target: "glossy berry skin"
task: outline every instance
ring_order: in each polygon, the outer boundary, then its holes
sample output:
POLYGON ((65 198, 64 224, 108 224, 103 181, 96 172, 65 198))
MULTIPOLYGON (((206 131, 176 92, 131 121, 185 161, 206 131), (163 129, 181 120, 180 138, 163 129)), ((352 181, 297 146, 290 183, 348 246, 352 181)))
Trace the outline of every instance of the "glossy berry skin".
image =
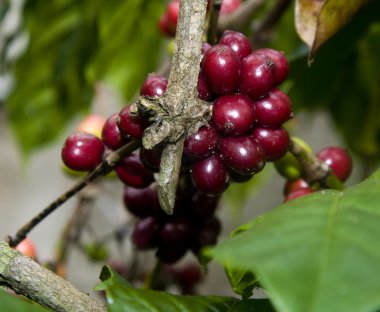
POLYGON ((158 147, 156 147, 151 150, 146 150, 148 149, 141 148, 140 151, 139 156, 140 154, 140 159, 146 168, 154 172, 158 172, 161 160, 162 149, 158 147))
POLYGON ((252 53, 252 48, 249 39, 243 34, 242 33, 229 30, 226 30, 220 40, 219 43, 230 47, 237 55, 241 61, 246 57, 252 53))
POLYGON ((70 169, 77 171, 90 171, 96 168, 101 162, 105 147, 101 140, 96 136, 88 133, 82 132, 77 132, 68 136, 65 142, 61 152, 61 157, 64 164, 70 169))
POLYGON ((262 128, 256 127, 258 128, 253 129, 252 134, 252 138, 256 140, 263 148, 265 152, 267 162, 268 161, 274 161, 284 156, 288 150, 290 140, 288 132, 282 127, 278 129, 262 128))
POLYGON ((222 157, 223 161, 228 168, 234 172, 239 174, 246 175, 250 175, 258 172, 262 170, 265 164, 265 152, 263 148, 254 140, 249 136, 243 136, 239 137, 225 137, 220 140, 220 150, 222 157))
POLYGON ((250 180, 251 180, 254 175, 254 173, 250 174, 243 174, 231 171, 229 173, 230 178, 232 182, 240 183, 244 183, 249 181, 250 180))
POLYGON ((105 145, 109 148, 113 150, 115 150, 119 148, 125 144, 129 141, 131 141, 126 137, 122 136, 119 129, 117 125, 118 114, 116 113, 115 113, 108 118, 105 123, 102 130, 102 140, 105 145))
POLYGON ((240 92, 247 95, 253 99, 258 99, 266 94, 275 86, 276 82, 276 67, 274 61, 265 55, 258 53, 252 53, 245 58, 242 62, 241 71, 241 75, 240 92))
POLYGON ((253 101, 248 97, 244 95, 240 94, 234 94, 232 95, 227 95, 219 97, 214 103, 212 111, 212 119, 213 123, 218 131, 225 135, 230 135, 234 136, 243 134, 247 132, 252 127, 255 120, 255 116, 254 105, 253 101))
POLYGON ((308 183, 304 180, 302 179, 298 179, 293 181, 287 180, 287 181, 284 187, 284 191, 283 192, 285 196, 297 190, 304 189, 310 189, 310 187, 308 183))
POLYGON ((175 245, 186 245, 192 234, 192 225, 187 219, 183 218, 178 218, 169 220, 162 225, 160 232, 160 246, 164 245, 168 246, 175 245))
POLYGON ((213 100, 214 96, 214 95, 205 78, 203 73, 201 72, 200 72, 198 77, 197 88, 198 94, 198 98, 208 102, 213 100))
POLYGON ((136 216, 141 218, 149 216, 154 214, 155 212, 156 201, 157 197, 156 192, 152 187, 148 187, 141 189, 130 187, 125 187, 123 197, 123 201, 126 208, 129 212, 136 216))
POLYGON ((195 187, 204 193, 209 194, 219 194, 223 192, 228 186, 228 177, 227 170, 224 165, 219 155, 213 155, 205 159, 199 161, 192 166, 191 173, 192 180, 195 187))
POLYGON ((119 164, 114 168, 119 178, 124 184, 137 188, 144 188, 150 185, 154 181, 154 177, 152 172, 145 168, 140 160, 138 155, 134 154, 130 154, 121 160, 119 164))
POLYGON ((307 188, 303 189, 299 189, 289 193, 286 197, 285 196, 284 202, 287 202, 304 196, 310 194, 314 192, 315 191, 310 188, 307 188))
POLYGON ((133 244, 139 249, 144 250, 152 248, 157 246, 159 230, 160 230, 160 225, 157 219, 151 216, 144 218, 139 220, 135 225, 132 235, 131 239, 133 244))
POLYGON ((240 69, 241 65, 239 59, 232 49, 224 45, 217 44, 207 50, 202 60, 202 70, 209 85, 213 92, 219 95, 222 95, 234 93, 238 89, 240 81, 240 69))
POLYGON ((14 249, 20 252, 26 256, 36 260, 37 254, 36 249, 34 243, 31 239, 27 238, 26 238, 20 242, 14 249))
POLYGON ((265 48, 257 50, 256 49, 255 53, 261 53, 267 56, 273 60, 276 66, 276 85, 279 85, 285 81, 287 77, 289 69, 289 65, 285 56, 284 52, 268 48, 265 48))
POLYGON ((220 14, 223 15, 230 14, 236 10, 241 4, 241 0, 223 0, 223 2, 221 8, 220 14))
POLYGON ((120 112, 118 116, 117 123, 119 129, 122 135, 124 136, 136 138, 142 138, 143 133, 145 129, 149 126, 149 121, 146 119, 142 118, 138 116, 131 115, 130 110, 131 106, 125 106, 120 112))
POLYGON ((217 132, 213 127, 209 126, 204 126, 199 129, 197 133, 193 134, 186 138, 184 145, 184 155, 188 157, 189 159, 194 160, 199 160, 207 157, 214 153, 217 147, 219 139, 219 136, 217 132))
POLYGON ((338 147, 328 147, 317 153, 317 157, 328 165, 332 170, 334 174, 340 181, 344 182, 347 180, 351 173, 353 165, 351 156, 346 149, 338 147))
POLYGON ((289 98, 286 94, 279 90, 272 90, 268 95, 254 103, 257 124, 261 127, 275 128, 279 128, 282 124, 292 118, 291 102, 289 98))
POLYGON ((200 220, 204 221, 207 220, 213 216, 217 208, 220 197, 218 196, 209 196, 197 190, 196 189, 191 196, 186 208, 187 212, 191 219, 198 221, 200 220))
POLYGON ((143 83, 140 89, 140 95, 144 96, 153 97, 157 96, 158 97, 163 96, 166 90, 167 84, 168 82, 166 78, 160 75, 154 73, 150 73, 143 83))

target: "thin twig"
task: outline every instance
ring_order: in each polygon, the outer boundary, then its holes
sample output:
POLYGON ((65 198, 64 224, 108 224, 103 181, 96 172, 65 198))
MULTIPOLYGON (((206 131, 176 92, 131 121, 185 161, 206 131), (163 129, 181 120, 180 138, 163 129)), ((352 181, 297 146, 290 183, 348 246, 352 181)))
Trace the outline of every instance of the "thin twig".
POLYGON ((126 155, 134 151, 140 146, 140 142, 136 141, 131 141, 133 142, 128 143, 122 147, 118 150, 110 153, 98 167, 87 175, 87 176, 78 181, 74 186, 51 203, 36 216, 22 227, 23 228, 19 229, 14 237, 9 237, 9 245, 13 247, 17 246, 27 235, 31 230, 49 215, 53 212, 68 200, 80 191, 85 187, 90 184, 94 181, 100 176, 108 174, 121 159, 126 155))
POLYGON ((223 1, 224 0, 212 0, 210 8, 208 25, 207 32, 207 41, 211 44, 216 44, 217 42, 217 28, 219 17, 220 12, 223 1))

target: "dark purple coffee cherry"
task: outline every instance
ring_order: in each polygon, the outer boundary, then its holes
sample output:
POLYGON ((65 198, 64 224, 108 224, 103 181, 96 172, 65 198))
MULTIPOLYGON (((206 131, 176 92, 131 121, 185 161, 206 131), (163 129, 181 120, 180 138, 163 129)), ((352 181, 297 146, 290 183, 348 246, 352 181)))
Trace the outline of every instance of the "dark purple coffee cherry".
POLYGON ((257 50, 256 49, 255 53, 261 53, 267 56, 273 60, 276 66, 276 85, 279 85, 285 81, 287 77, 289 69, 289 65, 285 56, 284 52, 268 48, 265 48, 257 50))
POLYGON ((204 76, 204 75, 201 70, 198 76, 197 91, 198 89, 198 98, 208 102, 212 101, 214 99, 214 95, 204 76))
POLYGON ((105 123, 102 130, 102 140, 105 145, 109 148, 113 150, 115 150, 119 148, 131 140, 121 135, 120 131, 117 125, 117 121, 118 115, 119 114, 115 113, 108 118, 105 123))
POLYGON ((157 250, 156 252, 156 256, 161 262, 169 264, 174 263, 181 259, 185 254, 189 246, 185 245, 173 245, 169 246, 165 245, 160 245, 157 250))
POLYGON ((132 233, 132 243, 139 249, 144 250, 153 248, 157 246, 158 240, 158 236, 160 229, 160 225, 157 219, 152 216, 150 216, 143 219, 140 219, 135 225, 134 229, 132 233))
POLYGON ((241 174, 233 171, 229 171, 229 175, 232 182, 241 183, 245 183, 252 179, 254 175, 254 173, 250 174, 241 174))
POLYGON ((145 96, 153 97, 157 96, 158 97, 163 96, 166 90, 167 84, 168 82, 166 78, 162 76, 155 73, 150 73, 146 79, 143 83, 140 89, 140 95, 145 96))
POLYGON ((212 90, 219 95, 222 95, 234 93, 238 89, 240 81, 240 69, 241 65, 239 59, 232 49, 224 45, 214 45, 205 52, 202 62, 202 70, 209 85, 212 90))
POLYGON ((149 216, 154 214, 156 209, 155 210, 156 200, 156 190, 151 187, 141 188, 140 189, 131 187, 125 187, 123 197, 123 201, 126 208, 129 212, 136 216, 141 218, 149 216))
POLYGON ((258 99, 266 94, 275 86, 276 82, 276 67, 274 61, 270 58, 263 54, 259 53, 253 53, 248 56, 242 61, 241 71, 241 75, 240 92, 249 96, 253 99, 258 99))
POLYGON ((196 188, 197 188, 204 193, 209 194, 219 194, 223 192, 228 186, 228 176, 227 171, 222 161, 218 155, 213 155, 205 159, 199 161, 192 166, 191 173, 192 180, 196 188))
POLYGON ((191 196, 186 208, 188 213, 193 220, 197 220, 197 222, 200 220, 205 221, 213 216, 217 208, 221 196, 209 196, 197 190, 195 190, 191 196))
POLYGON ((327 147, 321 151, 317 155, 317 157, 328 165, 332 170, 334 174, 340 181, 345 182, 351 174, 353 165, 351 156, 346 149, 338 147, 327 147))
POLYGON ((69 168, 76 171, 90 171, 94 169, 102 162, 102 158, 104 151, 104 145, 100 139, 95 135, 84 132, 77 132, 68 136, 62 148, 61 153, 61 157, 64 164, 69 168))
POLYGON ((147 187, 154 181, 154 177, 152 172, 145 168, 140 160, 138 155, 134 154, 130 154, 121 160, 119 164, 114 168, 119 178, 124 184, 137 188, 143 188, 147 187))
POLYGON ((195 240, 192 242, 191 246, 191 250, 197 255, 202 247, 214 245, 217 243, 218 235, 220 234, 221 230, 221 225, 220 221, 217 217, 213 217, 210 219, 198 229, 195 236, 195 240))
POLYGON ((258 172, 262 170, 265 164, 265 152, 261 145, 259 144, 249 136, 243 136, 239 137, 227 137, 221 138, 220 143, 220 150, 223 161, 226 166, 232 171, 239 174, 246 175, 250 175, 258 172))
POLYGON ((184 155, 188 157, 189 159, 194 160, 199 160, 207 157, 214 153, 218 145, 219 136, 217 132, 213 127, 209 126, 204 126, 199 129, 197 133, 193 134, 186 138, 184 145, 184 155))
POLYGON ((125 106, 120 112, 118 116, 117 123, 119 129, 122 135, 125 136, 129 137, 138 138, 138 139, 142 137, 144 131, 149 125, 150 124, 148 120, 139 116, 135 116, 130 113, 130 110, 131 106, 125 106))
POLYGON ((254 103, 250 98, 245 95, 239 94, 234 94, 232 95, 227 95, 219 97, 214 103, 212 113, 212 119, 213 123, 218 131, 225 135, 240 135, 246 133, 253 125, 255 118, 254 103))
POLYGON ((286 94, 279 90, 275 89, 263 98, 255 102, 254 106, 255 108, 256 120, 259 127, 278 128, 285 122, 292 118, 291 102, 289 98, 286 94))
POLYGON ((154 149, 148 150, 144 148, 140 148, 140 159, 146 168, 154 172, 158 172, 161 160, 162 148, 158 147, 155 147, 154 149))
POLYGON ((282 127, 278 129, 262 128, 257 128, 253 129, 252 133, 252 137, 262 146, 265 152, 267 162, 268 161, 274 161, 284 156, 288 150, 290 140, 288 132, 282 127))
POLYGON ((192 225, 188 219, 182 218, 174 218, 170 219, 163 224, 160 231, 160 246, 165 245, 169 246, 172 245, 186 245, 192 234, 192 225))
POLYGON ((252 48, 249 39, 243 34, 242 33, 229 30, 225 30, 225 31, 219 42, 221 44, 228 46, 236 53, 240 60, 242 60, 247 56, 252 53, 252 48))

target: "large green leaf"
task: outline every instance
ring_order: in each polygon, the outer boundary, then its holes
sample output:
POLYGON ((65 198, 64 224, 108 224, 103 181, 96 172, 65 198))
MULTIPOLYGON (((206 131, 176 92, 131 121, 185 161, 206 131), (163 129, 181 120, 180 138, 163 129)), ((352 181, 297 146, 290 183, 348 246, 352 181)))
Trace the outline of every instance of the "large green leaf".
POLYGON ((35 303, 28 301, 27 300, 20 297, 14 296, 16 295, 11 295, 0 289, 0 293, 1 311, 8 312, 46 312, 47 310, 41 306, 35 303))
POLYGON ((219 262, 237 270, 244 269, 254 273, 268 294, 278 311, 305 312, 313 311, 330 312, 370 312, 380 308, 380 231, 380 170, 365 182, 341 192, 329 190, 316 193, 284 204, 239 229, 233 237, 227 239, 214 248, 206 250, 206 254, 219 262))
POLYGON ((109 311, 114 312, 126 311, 131 312, 143 312, 147 311, 152 312, 157 311, 174 312, 205 312, 209 311, 220 312, 238 311, 269 312, 273 310, 268 300, 249 300, 241 301, 235 298, 211 296, 206 297, 198 296, 180 296, 158 291, 138 289, 134 288, 115 273, 107 267, 104 266, 100 277, 103 282, 96 287, 96 290, 105 290, 107 297, 107 304, 109 311))

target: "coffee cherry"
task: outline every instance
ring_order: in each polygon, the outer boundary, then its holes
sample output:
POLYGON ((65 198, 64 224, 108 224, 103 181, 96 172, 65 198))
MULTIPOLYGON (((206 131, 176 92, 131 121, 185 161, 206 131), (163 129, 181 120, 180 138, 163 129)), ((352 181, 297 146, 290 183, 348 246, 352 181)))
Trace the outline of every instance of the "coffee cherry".
POLYGON ((274 61, 265 55, 258 53, 254 52, 243 59, 241 69, 241 73, 240 92, 249 96, 253 99, 257 99, 263 96, 269 92, 275 85, 276 81, 276 67, 274 61))
POLYGON ((255 128, 252 132, 252 136, 263 148, 265 152, 267 162, 268 161, 274 161, 284 156, 288 149, 290 140, 288 132, 283 128, 276 129, 262 128, 255 128))
POLYGON ((244 175, 251 175, 252 173, 256 173, 262 170, 265 164, 265 152, 263 148, 254 140, 249 136, 243 136, 239 137, 225 137, 220 140, 220 150, 222 157, 223 161, 229 169, 236 173, 244 175))
POLYGON ((141 189, 130 187, 125 187, 124 190, 123 199, 126 209, 131 213, 136 216, 141 218, 149 216, 155 214, 155 206, 157 205, 156 201, 157 197, 156 192, 152 187, 148 187, 141 189))
POLYGON ((90 171, 94 169, 102 162, 102 158, 104 151, 104 146, 102 142, 99 138, 94 135, 88 133, 82 132, 77 132, 68 136, 61 151, 61 155, 63 163, 69 168, 76 171, 90 171))
POLYGON ((276 85, 279 85, 285 81, 288 74, 289 69, 289 65, 286 59, 284 52, 268 48, 264 48, 262 49, 256 50, 255 53, 261 53, 267 56, 273 60, 276 66, 276 85))
POLYGON ((138 155, 134 154, 130 154, 121 160, 119 164, 114 168, 120 180, 127 185, 137 188, 144 188, 150 185, 154 181, 154 177, 152 172, 145 168, 140 160, 138 155))
POLYGON ((221 225, 220 220, 216 217, 212 217, 214 218, 209 219, 204 225, 199 228, 196 234, 195 239, 192 243, 191 248, 194 253, 197 254, 199 253, 200 249, 206 246, 215 245, 217 242, 218 235, 220 234, 221 230, 221 225))
POLYGON ((284 192, 283 190, 284 195, 288 195, 288 194, 293 192, 297 190, 304 189, 310 189, 310 187, 308 183, 304 180, 302 179, 298 179, 293 181, 288 180, 285 185, 284 188, 284 192))
POLYGON ((140 159, 146 168, 154 172, 158 172, 161 160, 162 148, 158 147, 156 147, 151 150, 146 150, 148 149, 142 148, 140 150, 140 159))
POLYGON ((141 219, 136 223, 133 231, 131 236, 132 242, 138 249, 146 250, 157 246, 158 238, 158 234, 160 229, 160 225, 157 219, 151 216, 150 216, 143 219, 141 219))
POLYGON ((160 18, 158 22, 158 27, 162 34, 163 34, 169 37, 174 37, 175 33, 175 27, 172 26, 174 25, 171 25, 169 18, 167 14, 163 14, 160 18))
POLYGON ((200 160, 192 166, 191 173, 192 180, 194 184, 198 189, 204 193, 209 194, 219 194, 223 192, 228 186, 228 178, 227 171, 222 161, 218 155, 213 155, 203 160, 200 160))
POLYGON ((241 0, 223 0, 220 13, 222 15, 230 14, 236 10, 241 4, 241 0))
POLYGON ((218 144, 219 136, 214 128, 210 126, 204 126, 199 129, 197 133, 191 135, 185 140, 184 147, 184 155, 188 157, 193 160, 197 160, 205 158, 211 155, 216 149, 218 144))
POLYGON ((170 271, 174 276, 174 277, 178 282, 184 286, 189 287, 190 287, 198 283, 202 280, 203 276, 202 272, 200 268, 199 264, 193 263, 189 263, 182 267, 178 268, 172 268, 174 269, 170 271))
POLYGON ((20 242, 14 249, 20 252, 26 256, 36 260, 37 256, 37 254, 34 242, 30 239, 28 238, 26 238, 20 242))
POLYGON ((287 202, 294 199, 305 196, 306 195, 310 194, 314 192, 315 191, 310 188, 307 188, 303 189, 299 189, 289 193, 286 197, 285 196, 284 202, 287 202))
POLYGON ((192 219, 197 221, 201 220, 205 221, 213 216, 217 208, 220 197, 218 196, 208 196, 201 192, 196 189, 191 196, 186 208, 189 215, 192 219))
POLYGON ((169 264, 176 262, 182 258, 185 254, 189 246, 185 245, 173 245, 169 246, 165 245, 160 245, 157 250, 156 252, 156 256, 161 262, 169 264))
POLYGON ((172 0, 167 6, 166 14, 168 17, 169 22, 173 27, 175 29, 177 25, 179 12, 180 1, 178 0, 172 0))
POLYGON ((229 30, 226 30, 218 43, 228 46, 236 53, 240 60, 242 60, 247 56, 252 53, 252 48, 249 39, 243 34, 242 33, 229 30))
POLYGON ((232 182, 240 183, 244 183, 249 181, 250 180, 251 180, 254 175, 254 173, 250 174, 241 174, 233 171, 229 171, 229 175, 232 182))
POLYGON ((192 234, 192 227, 191 222, 184 218, 178 218, 176 219, 169 219, 166 223, 162 225, 160 232, 160 246, 164 245, 169 246, 174 245, 186 245, 192 234))
POLYGON ((201 71, 198 76, 198 81, 197 85, 198 97, 199 98, 205 101, 212 101, 212 100, 214 97, 214 95, 205 78, 203 73, 201 71))
POLYGON ((286 94, 279 90, 272 90, 268 95, 261 99, 256 101, 254 105, 255 109, 256 118, 257 124, 261 127, 278 128, 285 122, 292 118, 291 103, 289 98, 286 94))
POLYGON ((328 165, 332 170, 334 174, 339 180, 343 182, 347 180, 351 173, 353 165, 352 163, 352 159, 349 153, 344 148, 336 147, 328 147, 317 153, 317 157, 328 165))
POLYGON ((115 150, 119 148, 125 144, 129 141, 129 139, 121 135, 120 131, 117 125, 117 121, 118 115, 119 114, 115 113, 108 118, 105 123, 102 130, 102 140, 105 145, 109 148, 113 150, 115 150))
POLYGON ((76 130, 78 132, 84 132, 92 134, 100 138, 101 138, 101 133, 104 123, 105 125, 106 120, 103 116, 92 114, 83 119, 78 126, 76 130))
POLYGON ((120 112, 118 116, 117 123, 117 124, 122 135, 124 136, 136 138, 141 138, 145 129, 149 126, 149 121, 146 119, 142 118, 139 116, 131 115, 130 110, 131 106, 125 106, 120 112))
POLYGON ((150 73, 143 83, 140 89, 140 95, 145 96, 153 97, 158 96, 158 97, 163 96, 166 90, 167 84, 168 82, 166 78, 160 75, 154 73, 150 73))
POLYGON ((206 51, 202 60, 202 69, 206 79, 211 89, 217 94, 222 95, 234 93, 238 88, 240 81, 240 61, 232 49, 224 45, 217 44, 206 51))
POLYGON ((227 95, 219 97, 214 103, 212 113, 212 120, 217 130, 226 135, 240 135, 246 133, 252 126, 254 122, 255 118, 255 114, 253 102, 247 96, 239 94, 235 94, 233 95, 227 95))
POLYGON ((205 42, 202 43, 201 52, 202 56, 203 58, 203 56, 208 49, 212 47, 209 43, 205 42))

